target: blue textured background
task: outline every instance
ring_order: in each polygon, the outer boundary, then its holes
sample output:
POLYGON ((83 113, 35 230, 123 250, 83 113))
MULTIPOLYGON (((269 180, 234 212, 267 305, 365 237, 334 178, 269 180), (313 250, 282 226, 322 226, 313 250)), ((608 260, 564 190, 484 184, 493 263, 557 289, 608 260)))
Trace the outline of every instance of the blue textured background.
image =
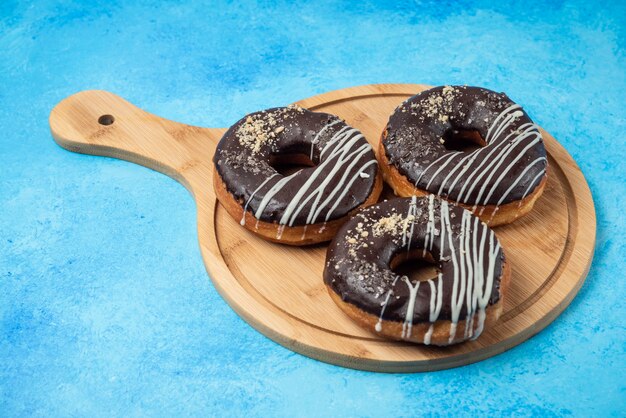
POLYGON ((620 416, 626 411, 625 239, 626 129, 626 3, 581 0, 500 5, 500 1, 364 3, 358 8, 331 2, 292 5, 273 1, 241 4, 192 1, 188 4, 124 1, 64 2, 0 0, 0 370, 0 415, 74 416, 209 415, 350 415, 354 416, 466 414, 620 416), (466 367, 429 374, 385 375, 342 369, 297 355, 263 337, 235 315, 215 291, 204 269, 197 243, 194 202, 178 183, 153 171, 124 162, 69 153, 54 144, 46 121, 50 110, 61 99, 82 89, 108 89, 149 111, 171 119, 204 126, 228 126, 246 113, 343 87, 382 82, 479 85, 507 92, 568 149, 586 174, 596 202, 598 221, 597 255, 586 283, 567 311, 539 335, 500 356, 466 367))

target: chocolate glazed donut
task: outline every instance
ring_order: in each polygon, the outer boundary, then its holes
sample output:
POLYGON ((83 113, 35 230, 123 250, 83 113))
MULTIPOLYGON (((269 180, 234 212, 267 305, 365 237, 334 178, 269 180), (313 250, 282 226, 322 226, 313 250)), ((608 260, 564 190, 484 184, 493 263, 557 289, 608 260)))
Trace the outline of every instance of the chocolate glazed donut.
POLYGON ((330 240, 351 214, 363 206, 376 202, 382 189, 382 179, 373 150, 362 134, 334 115, 312 112, 297 106, 290 106, 253 113, 236 122, 225 134, 218 144, 214 157, 214 185, 218 199, 232 217, 243 226, 266 239, 292 245, 304 245, 330 240), (280 174, 273 165, 285 161, 309 166, 289 175, 280 174))
POLYGON ((469 211, 433 196, 424 197, 398 198, 371 206, 361 211, 341 228, 329 246, 324 273, 324 281, 333 300, 354 320, 366 329, 389 338, 433 345, 449 345, 476 338, 497 320, 501 313, 510 275, 510 271, 500 244, 493 231, 469 211), (413 281, 394 272, 393 268, 403 261, 416 258, 424 259, 436 264, 438 276, 425 281, 413 281))
POLYGON ((541 134, 538 128, 520 106, 503 94, 477 87, 457 86, 445 86, 430 89, 409 98, 394 111, 382 135, 379 147, 379 154, 383 176, 399 196, 434 194, 461 205, 475 213, 490 226, 508 223, 529 212, 545 187, 547 176, 547 157, 541 134), (467 151, 455 149, 467 143, 479 145, 478 149, 467 151))

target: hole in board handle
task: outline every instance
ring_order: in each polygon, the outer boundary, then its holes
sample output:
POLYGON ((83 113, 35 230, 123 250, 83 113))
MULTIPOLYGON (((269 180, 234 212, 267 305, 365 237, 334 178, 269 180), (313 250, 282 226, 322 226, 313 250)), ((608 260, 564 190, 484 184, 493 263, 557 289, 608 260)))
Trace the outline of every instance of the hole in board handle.
POLYGON ((112 115, 106 114, 104 115, 103 115, 98 118, 98 122, 99 124, 107 126, 113 124, 115 120, 115 119, 112 115))

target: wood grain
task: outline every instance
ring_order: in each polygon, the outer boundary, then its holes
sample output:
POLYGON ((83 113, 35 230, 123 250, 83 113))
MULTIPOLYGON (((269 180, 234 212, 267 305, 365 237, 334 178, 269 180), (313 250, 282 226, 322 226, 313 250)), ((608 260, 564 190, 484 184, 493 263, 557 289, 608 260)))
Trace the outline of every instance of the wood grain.
MULTIPOLYGON (((212 186, 212 154, 225 129, 199 128, 163 119, 143 111, 115 95, 104 91, 84 91, 64 99, 50 112, 51 133, 59 145, 74 152, 115 157, 137 163, 164 173, 178 180, 190 190, 197 202, 199 242, 206 268, 216 288, 233 309, 256 329, 275 341, 297 352, 327 362, 351 368, 388 372, 430 371, 464 365, 496 355, 522 342, 541 330, 559 315, 571 301, 585 280, 593 256, 596 228, 595 211, 589 188, 578 166, 552 136, 543 131, 550 164, 549 179, 544 193, 530 214, 512 224, 495 228, 498 237, 502 242, 512 266, 511 287, 501 320, 477 340, 448 348, 425 347, 385 340, 358 327, 334 304, 324 288, 322 277, 325 249, 323 245, 301 248, 275 244, 262 240, 239 226, 216 201, 212 186), (102 115, 112 115, 113 122, 105 126, 97 121, 111 122, 102 115)), ((398 83, 355 87, 331 92, 297 102, 303 107, 336 114, 362 131, 374 146, 392 110, 403 100, 428 86, 398 83)))

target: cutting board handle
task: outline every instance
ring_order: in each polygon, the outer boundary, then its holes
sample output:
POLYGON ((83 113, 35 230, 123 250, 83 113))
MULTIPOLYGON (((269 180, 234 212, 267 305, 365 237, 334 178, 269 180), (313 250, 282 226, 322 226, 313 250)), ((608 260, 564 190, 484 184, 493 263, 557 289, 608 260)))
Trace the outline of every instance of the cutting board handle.
POLYGON ((89 90, 80 92, 66 98, 53 108, 49 119, 52 135, 60 146, 74 152, 112 157, 126 160, 140 164, 164 173, 189 186, 191 173, 209 175, 210 160, 216 145, 223 133, 224 129, 199 128, 167 120, 143 111, 115 94, 99 90, 89 90), (207 141, 212 145, 207 148, 207 141))

